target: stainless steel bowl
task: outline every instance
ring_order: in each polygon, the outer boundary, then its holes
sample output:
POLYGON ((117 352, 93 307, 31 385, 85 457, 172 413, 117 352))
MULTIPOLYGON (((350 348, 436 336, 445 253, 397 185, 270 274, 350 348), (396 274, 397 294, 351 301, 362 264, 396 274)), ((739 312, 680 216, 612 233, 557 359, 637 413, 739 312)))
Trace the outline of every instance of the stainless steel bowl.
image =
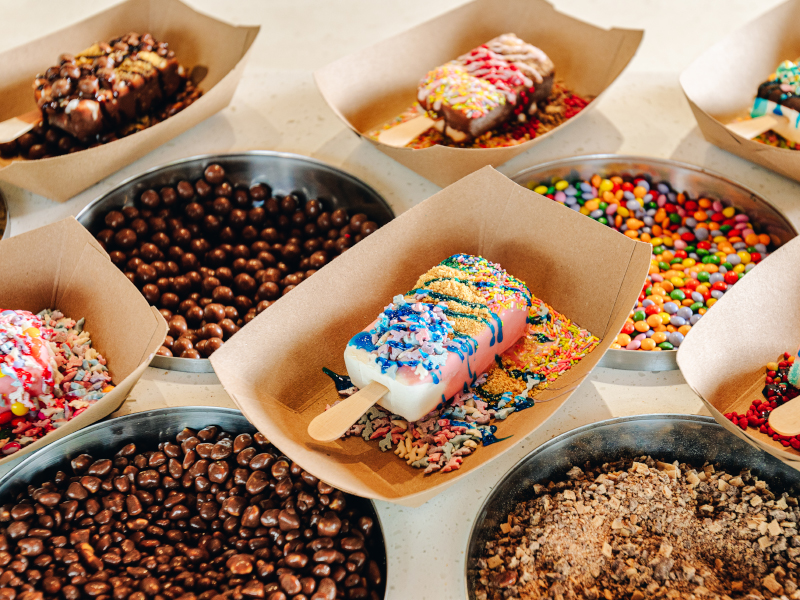
MULTIPOLYGON (((197 156, 179 160, 154 168, 123 182, 117 187, 89 203, 75 218, 94 234, 105 227, 103 220, 107 212, 133 204, 145 189, 177 184, 181 180, 194 181, 201 178, 206 167, 215 163, 222 166, 233 185, 250 186, 260 182, 270 185, 274 194, 296 193, 306 199, 321 198, 330 211, 340 208, 346 209, 350 214, 363 213, 381 226, 394 218, 394 213, 383 197, 371 187, 352 175, 315 159, 295 154, 267 151, 253 151, 241 153, 197 156)), ((156 355, 151 363, 152 367, 190 372, 214 372, 208 359, 186 359, 156 355)))
MULTIPOLYGON (((777 247, 795 237, 798 233, 790 221, 764 198, 752 190, 719 174, 697 166, 664 159, 606 154, 574 157, 550 162, 525 169, 510 178, 514 181, 526 187, 531 183, 549 184, 553 179, 590 178, 595 174, 603 176, 633 176, 644 175, 656 183, 666 181, 677 191, 689 192, 693 197, 702 196, 718 199, 726 206, 733 206, 749 214, 760 232, 768 233, 777 247)), ((609 349, 599 363, 600 367, 644 371, 677 370, 676 350, 657 352, 619 350, 609 349)))
POLYGON ((773 490, 796 493, 800 488, 800 472, 728 432, 712 418, 690 415, 656 414, 612 419, 581 427, 561 435, 540 446, 521 460, 501 478, 477 513, 469 538, 466 561, 466 597, 473 600, 477 577, 477 563, 487 542, 492 538, 517 504, 532 499, 532 484, 549 480, 562 480, 572 466, 587 463, 601 464, 623 458, 648 455, 671 462, 675 460, 701 466, 707 461, 720 464, 726 471, 735 472, 747 467, 761 479, 767 480, 773 490))
MULTIPOLYGON (((85 453, 97 457, 111 457, 125 444, 133 442, 140 448, 155 449, 158 443, 176 435, 185 428, 200 429, 209 425, 216 425, 230 433, 255 433, 256 429, 238 410, 205 406, 167 408, 132 414, 99 422, 60 439, 28 457, 7 474, 0 482, 0 504, 12 502, 18 493, 25 490, 31 484, 51 480, 58 470, 70 472, 69 463, 74 457, 85 453)), ((351 496, 348 501, 373 519, 377 527, 376 544, 371 550, 371 555, 386 575, 386 545, 382 526, 374 503, 370 500, 351 496)))
POLYGON ((10 219, 6 201, 4 196, 0 190, 0 240, 4 239, 4 238, 9 236, 10 226, 10 219))

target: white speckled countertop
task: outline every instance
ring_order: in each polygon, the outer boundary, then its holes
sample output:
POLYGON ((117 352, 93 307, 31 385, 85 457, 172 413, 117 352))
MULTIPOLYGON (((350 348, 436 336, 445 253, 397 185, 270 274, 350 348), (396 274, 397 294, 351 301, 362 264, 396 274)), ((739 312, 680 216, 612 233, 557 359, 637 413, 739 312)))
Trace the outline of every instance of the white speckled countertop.
MULTIPOLYGON (((406 0, 400 4, 383 0, 236 0, 189 0, 191 4, 217 17, 244 24, 261 23, 262 29, 235 97, 227 109, 62 205, 0 182, 10 210, 12 236, 78 212, 91 200, 134 174, 168 161, 197 154, 256 149, 291 151, 321 159, 361 177, 385 196, 398 214, 440 189, 401 166, 350 132, 326 106, 313 84, 312 71, 344 55, 392 35, 461 4, 463 0, 406 0)), ((645 36, 638 53, 621 77, 581 122, 507 163, 500 170, 508 175, 538 163, 573 155, 608 152, 668 158, 704 166, 725 175, 763 194, 794 223, 800 226, 800 185, 714 147, 702 138, 678 83, 679 74, 697 54, 734 29, 779 3, 775 0, 607 0, 555 0, 558 9, 597 25, 645 29, 645 36)), ((701 413, 704 407, 677 372, 651 373, 618 371, 598 368, 547 425, 498 459, 419 508, 410 509, 379 502, 378 507, 387 539, 389 565, 388 598, 440 599, 464 597, 464 556, 470 527, 480 504, 500 477, 538 444, 574 427, 610 417, 655 412, 701 413)), ((107 0, 68 3, 56 0, 0 0, 0 51, 39 37, 113 4, 107 0)), ((213 374, 185 374, 149 369, 120 413, 170 406, 203 404, 233 406, 213 374)))

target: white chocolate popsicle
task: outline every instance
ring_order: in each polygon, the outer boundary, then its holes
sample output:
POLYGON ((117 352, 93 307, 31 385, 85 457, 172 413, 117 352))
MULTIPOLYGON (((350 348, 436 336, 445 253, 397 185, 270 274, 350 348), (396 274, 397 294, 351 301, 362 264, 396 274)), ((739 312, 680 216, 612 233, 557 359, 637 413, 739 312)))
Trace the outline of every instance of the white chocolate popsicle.
POLYGON ((414 289, 404 295, 396 296, 374 322, 350 340, 344 354, 348 374, 355 386, 361 389, 376 381, 389 389, 377 403, 409 421, 417 421, 448 399, 465 390, 504 352, 513 346, 526 332, 531 295, 526 285, 486 259, 466 254, 457 254, 447 259, 420 277, 414 289))

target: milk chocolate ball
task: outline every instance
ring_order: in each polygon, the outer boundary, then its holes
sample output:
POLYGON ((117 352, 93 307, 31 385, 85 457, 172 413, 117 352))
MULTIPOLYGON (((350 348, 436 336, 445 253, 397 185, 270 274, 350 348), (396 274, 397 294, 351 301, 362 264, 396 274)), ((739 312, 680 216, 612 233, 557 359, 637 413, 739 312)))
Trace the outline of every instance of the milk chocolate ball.
POLYGON ((150 283, 143 286, 142 292, 146 300, 151 304, 155 304, 159 299, 161 295, 161 291, 157 285, 150 283))
POLYGON ((335 209, 331 214, 331 222, 334 228, 340 228, 347 224, 349 221, 346 211, 342 209, 335 209))
POLYGON ((211 184, 215 185, 219 184, 223 182, 225 177, 225 171, 220 165, 216 164, 212 164, 206 168, 204 172, 204 176, 207 182, 211 184))
POLYGON ((246 273, 239 273, 234 280, 234 286, 238 293, 242 295, 250 295, 257 289, 257 281, 250 275, 246 273))
POLYGON ((170 320, 168 324, 169 328, 169 334, 174 338, 179 338, 187 332, 188 328, 186 320, 183 316, 179 315, 175 315, 170 320))
POLYGON ((140 199, 140 203, 144 206, 148 208, 153 209, 159 206, 161 202, 161 199, 159 195, 156 191, 152 189, 148 189, 141 194, 140 199))
POLYGON ((271 196, 271 188, 267 185, 260 183, 252 186, 249 191, 250 198, 255 202, 260 202, 265 200, 271 196))
POLYGON ((104 219, 105 224, 110 228, 114 230, 121 228, 126 222, 126 218, 122 212, 114 210, 107 213, 104 219))
POLYGON ((324 266, 329 260, 327 252, 323 251, 317 251, 311 255, 309 260, 310 264, 314 269, 318 269, 324 266))
POLYGON ((177 184, 176 189, 179 197, 183 200, 189 200, 195 197, 195 188, 190 182, 186 181, 181 181, 177 184))
POLYGON ((134 247, 137 242, 137 238, 136 233, 131 229, 126 228, 118 230, 114 237, 114 242, 121 250, 128 250, 134 247))
POLYGON ((257 298, 259 301, 266 300, 273 300, 277 298, 280 293, 280 287, 276 282, 268 281, 261 284, 257 292, 257 298))
POLYGON ((216 303, 225 305, 229 304, 233 301, 234 297, 233 291, 229 287, 223 286, 218 286, 213 290, 212 295, 212 300, 216 303))
POLYGON ((211 303, 206 305, 204 311, 204 318, 207 323, 218 323, 225 318, 224 307, 220 304, 215 303, 211 303))
POLYGON ((168 207, 172 207, 177 203, 178 199, 178 195, 175 189, 171 187, 167 186, 161 188, 159 192, 163 206, 168 207))

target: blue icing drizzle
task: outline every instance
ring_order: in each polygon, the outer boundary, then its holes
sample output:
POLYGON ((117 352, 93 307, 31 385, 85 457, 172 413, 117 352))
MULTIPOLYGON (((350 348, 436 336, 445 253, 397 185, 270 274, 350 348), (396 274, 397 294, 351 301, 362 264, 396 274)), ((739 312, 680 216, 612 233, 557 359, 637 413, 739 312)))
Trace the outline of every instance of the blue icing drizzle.
POLYGON ((367 332, 361 332, 352 338, 349 344, 357 348, 365 350, 371 352, 377 348, 372 341, 372 336, 367 332))
POLYGON ((488 426, 484 426, 478 427, 481 433, 482 439, 482 445, 487 446, 508 439, 514 436, 509 436, 502 438, 496 438, 494 434, 498 428, 494 425, 490 425, 488 426))
POLYGON ((396 296, 393 301, 379 316, 374 328, 367 332, 361 332, 352 338, 348 345, 367 351, 373 358, 384 374, 390 371, 394 376, 398 368, 406 366, 415 370, 422 370, 421 375, 430 374, 434 384, 438 384, 441 377, 441 368, 447 360, 447 350, 455 351, 462 355, 468 344, 462 340, 453 340, 454 329, 451 322, 446 318, 444 305, 419 302, 410 303, 402 296, 396 296))
POLYGON ((338 374, 323 366, 323 373, 330 377, 333 381, 338 392, 344 391, 354 387, 354 386, 351 380, 348 376, 338 374))

